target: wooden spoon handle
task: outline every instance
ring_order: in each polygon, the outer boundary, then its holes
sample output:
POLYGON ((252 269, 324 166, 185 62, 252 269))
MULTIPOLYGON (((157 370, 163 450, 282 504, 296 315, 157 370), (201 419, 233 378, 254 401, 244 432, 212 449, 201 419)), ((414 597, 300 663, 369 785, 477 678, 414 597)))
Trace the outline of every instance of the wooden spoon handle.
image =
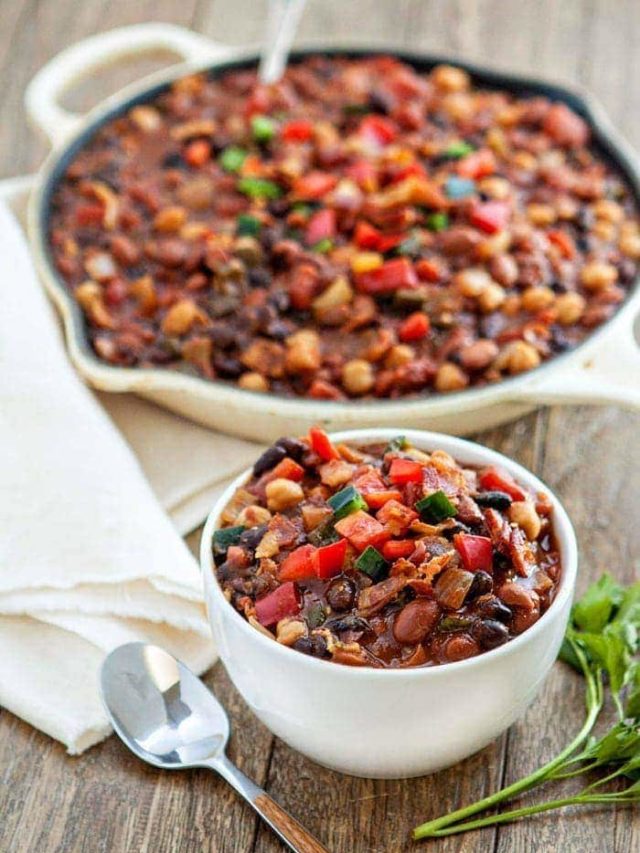
POLYGON ((245 799, 258 813, 273 830, 290 848, 295 853, 330 853, 324 846, 305 830, 303 826, 289 814, 274 800, 228 760, 226 756, 222 753, 214 758, 203 763, 223 776, 245 799))

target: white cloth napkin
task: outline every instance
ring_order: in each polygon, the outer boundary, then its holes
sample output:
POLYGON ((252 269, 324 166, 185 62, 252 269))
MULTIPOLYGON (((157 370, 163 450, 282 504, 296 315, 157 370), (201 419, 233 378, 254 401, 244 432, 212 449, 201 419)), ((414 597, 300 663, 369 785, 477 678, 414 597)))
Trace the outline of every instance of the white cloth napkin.
POLYGON ((66 745, 70 753, 79 753, 108 734, 110 729, 96 689, 99 666, 106 652, 125 641, 148 640, 162 645, 200 673, 212 664, 214 655, 203 605, 198 567, 179 535, 201 522, 219 490, 256 456, 257 446, 207 431, 129 395, 94 395, 78 378, 66 357, 55 318, 36 277, 18 218, 24 202, 25 190, 5 192, 0 205, 0 653, 0 704, 66 745))

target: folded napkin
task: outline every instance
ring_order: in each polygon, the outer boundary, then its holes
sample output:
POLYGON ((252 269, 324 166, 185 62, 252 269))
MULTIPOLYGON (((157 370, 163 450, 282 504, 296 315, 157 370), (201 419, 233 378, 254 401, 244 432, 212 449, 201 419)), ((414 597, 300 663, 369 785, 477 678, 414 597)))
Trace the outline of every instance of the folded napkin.
POLYGON ((98 670, 105 653, 125 641, 145 640, 160 644, 200 673, 211 665, 215 657, 202 602, 198 566, 177 532, 186 532, 202 521, 218 492, 258 453, 255 445, 212 433, 129 395, 95 395, 80 381, 66 357, 56 320, 37 279, 18 218, 25 199, 24 187, 6 189, 0 207, 0 454, 0 704, 66 745, 70 753, 79 753, 110 733, 97 691, 98 670))

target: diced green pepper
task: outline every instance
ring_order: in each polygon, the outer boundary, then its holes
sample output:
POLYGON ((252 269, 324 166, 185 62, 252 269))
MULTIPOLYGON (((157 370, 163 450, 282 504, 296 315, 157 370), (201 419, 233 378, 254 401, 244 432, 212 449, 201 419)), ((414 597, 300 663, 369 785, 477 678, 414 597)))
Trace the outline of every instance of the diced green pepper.
POLYGON ((409 447, 409 443, 405 436, 400 435, 391 439, 385 449, 383 454, 405 450, 409 447))
POLYGON ((444 632, 452 632, 469 628, 474 620, 466 617, 447 616, 441 620, 438 626, 438 630, 444 632))
POLYGON ((219 160, 220 164, 225 171, 235 173, 239 171, 248 155, 246 151, 236 146, 229 146, 222 151, 219 160))
POLYGON ((334 244, 332 238, 325 238, 315 243, 312 247, 313 251, 320 253, 325 254, 329 252, 333 249, 334 244))
POLYGON ((306 622, 310 628, 316 628, 323 624, 326 618, 326 612, 323 606, 319 602, 310 606, 305 615, 306 622))
POLYGON ((368 506, 362 496, 353 485, 349 485, 329 498, 328 503, 334 511, 333 521, 336 521, 358 510, 362 509, 366 510, 368 506))
POLYGON ((240 214, 237 219, 237 225, 236 232, 238 236, 257 236, 260 232, 262 224, 257 218, 248 214, 240 214))
POLYGON ((244 525, 217 529, 213 535, 213 553, 219 556, 225 554, 230 546, 238 543, 241 535, 245 529, 244 525))
POLYGON ((374 546, 368 546, 358 558, 355 562, 355 567, 360 571, 366 574, 376 582, 382 580, 388 571, 389 565, 380 552, 374 546))
POLYGON ((433 213, 428 216, 426 222, 428 228, 433 231, 440 232, 449 227, 449 218, 447 214, 442 212, 436 212, 438 213, 433 213))
POLYGON ((442 153, 445 156, 450 159, 459 159, 471 153, 475 149, 472 145, 464 141, 456 141, 448 146, 442 153))
POLYGON ((276 126, 272 119, 266 116, 261 115, 257 115, 252 118, 251 125, 252 135, 255 141, 262 143, 270 141, 274 136, 276 132, 276 126))
POLYGON ((455 516, 456 512, 456 508, 441 489, 419 500, 415 505, 416 510, 420 513, 421 519, 429 523, 439 523, 447 518, 455 516))
POLYGON ((309 533, 307 537, 309 543, 317 547, 321 547, 334 542, 341 538, 335 530, 333 525, 334 517, 332 516, 328 520, 321 524, 309 533))
POLYGON ((283 192, 277 183, 266 179, 253 177, 246 177, 239 180, 237 186, 238 190, 244 194, 252 198, 264 198, 273 200, 279 198, 283 192))

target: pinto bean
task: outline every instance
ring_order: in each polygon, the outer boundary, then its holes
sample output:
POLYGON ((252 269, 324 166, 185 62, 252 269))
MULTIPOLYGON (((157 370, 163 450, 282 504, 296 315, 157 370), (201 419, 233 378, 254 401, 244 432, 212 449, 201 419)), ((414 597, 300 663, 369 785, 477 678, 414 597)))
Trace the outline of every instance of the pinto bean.
POLYGON ((439 617, 440 609, 435 601, 427 599, 417 599, 405 606, 396 617, 393 628, 393 635, 398 642, 405 644, 415 644, 421 642, 433 629, 439 617))

